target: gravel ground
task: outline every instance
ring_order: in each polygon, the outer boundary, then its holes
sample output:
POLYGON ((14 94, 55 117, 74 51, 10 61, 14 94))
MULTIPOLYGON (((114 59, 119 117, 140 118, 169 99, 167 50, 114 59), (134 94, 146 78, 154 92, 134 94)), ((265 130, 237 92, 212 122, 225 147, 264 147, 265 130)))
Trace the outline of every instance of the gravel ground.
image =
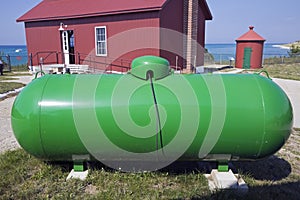
POLYGON ((11 124, 10 115, 11 117, 11 108, 13 104, 15 97, 11 97, 13 98, 4 99, 6 100, 0 102, 0 147, 0 153, 2 153, 7 150, 10 150, 15 149, 20 147, 15 138, 12 131, 11 124))
POLYGON ((289 80, 273 78, 273 81, 276 83, 285 91, 289 98, 293 107, 294 117, 294 127, 299 128, 300 128, 300 81, 289 80))
MULTIPOLYGON (((12 150, 20 147, 13 134, 12 128, 11 125, 11 120, 10 118, 11 114, 11 110, 15 97, 11 97, 1 101, 0 102, 0 154, 8 150, 12 150)), ((22 76, 18 77, 12 77, 15 78, 19 78, 19 80, 11 80, 14 82, 20 82, 26 84, 27 84, 32 80, 33 76, 22 76)))

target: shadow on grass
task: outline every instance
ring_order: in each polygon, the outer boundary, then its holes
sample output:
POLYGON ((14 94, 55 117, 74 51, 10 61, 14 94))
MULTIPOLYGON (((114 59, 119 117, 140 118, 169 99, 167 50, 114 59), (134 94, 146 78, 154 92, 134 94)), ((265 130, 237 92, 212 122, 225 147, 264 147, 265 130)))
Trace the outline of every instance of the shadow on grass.
MULTIPOLYGON (((278 157, 274 155, 268 158, 260 160, 254 161, 240 161, 230 162, 229 165, 230 169, 235 173, 240 173, 244 174, 249 175, 256 180, 273 181, 278 181, 287 178, 291 173, 292 169, 290 163, 284 159, 278 157)), ((164 172, 170 172, 176 174, 189 173, 197 171, 197 172, 209 174, 212 169, 217 169, 217 162, 176 162, 160 170, 164 172)))
MULTIPOLYGON (((252 176, 255 180, 274 181, 278 181, 283 179, 289 176, 291 172, 291 165, 287 161, 274 155, 266 159, 255 161, 241 161, 233 162, 229 163, 229 167, 232 169, 234 173, 240 173, 252 176)), ((212 169, 217 169, 217 162, 203 162, 181 161, 177 161, 166 167, 157 171, 160 172, 167 172, 170 174, 184 174, 197 172, 198 173, 210 173, 212 169)), ((105 169, 105 171, 114 172, 119 171, 106 166, 99 162, 89 162, 85 163, 85 167, 93 170, 105 169)), ((72 171, 71 170, 73 166, 71 162, 48 162, 49 164, 62 166, 61 167, 64 172, 72 171)), ((138 167, 138 161, 136 165, 138 167)), ((137 169, 136 172, 140 172, 137 169)), ((142 163, 143 165, 146 163, 142 163)))
MULTIPOLYGON (((249 178, 250 182, 249 183, 249 190, 246 194, 242 194, 236 191, 225 190, 221 191, 217 191, 207 194, 210 192, 204 192, 204 194, 199 194, 199 196, 189 196, 189 199, 300 199, 300 181, 296 180, 284 180, 291 172, 291 165, 285 160, 274 156, 268 158, 263 160, 250 162, 236 162, 230 163, 230 167, 236 172, 249 175, 255 179, 249 178), (258 180, 258 182, 254 181, 258 180)), ((216 162, 176 162, 154 173, 160 173, 164 174, 164 177, 168 176, 186 174, 195 174, 210 173, 211 169, 217 168, 216 162)), ((118 171, 108 167, 98 162, 89 162, 84 166, 92 170, 104 170, 109 173, 114 173, 118 171)), ((71 162, 46 162, 49 164, 60 168, 62 172, 70 172, 73 166, 71 162)))
POLYGON ((289 176, 291 172, 292 169, 290 163, 287 161, 274 155, 266 159, 256 161, 244 162, 234 162, 232 167, 234 172, 237 173, 250 174, 253 178, 257 180, 278 181, 283 179, 289 176))
POLYGON ((267 185, 257 186, 250 187, 248 192, 246 193, 241 193, 237 191, 232 191, 228 190, 218 191, 214 192, 210 195, 199 198, 200 197, 193 197, 190 199, 221 199, 219 200, 228 199, 232 199, 253 200, 275 200, 273 199, 280 200, 299 200, 300 198, 300 181, 296 182, 287 182, 279 184, 271 184, 267 185))
MULTIPOLYGON (((254 179, 258 180, 262 180, 275 181, 281 180, 289 176, 291 172, 291 167, 290 163, 283 159, 273 155, 268 158, 256 161, 240 161, 230 162, 229 165, 230 169, 232 169, 234 173, 241 173, 251 175, 254 179)), ((172 174, 183 174, 195 172, 202 173, 210 173, 212 169, 217 169, 217 162, 199 161, 177 161, 164 168, 158 170, 158 172, 168 172, 172 174)), ((93 170, 106 169, 104 170, 113 172, 118 170, 110 168, 99 162, 93 161, 84 164, 84 167, 93 170)), ((73 166, 72 162, 59 162, 49 161, 48 164, 61 166, 62 170, 67 172, 71 170, 73 166)), ((140 165, 145 167, 145 161, 140 165)), ((141 162, 136 162, 137 167, 141 162)), ((139 173, 139 170, 134 171, 139 173)))

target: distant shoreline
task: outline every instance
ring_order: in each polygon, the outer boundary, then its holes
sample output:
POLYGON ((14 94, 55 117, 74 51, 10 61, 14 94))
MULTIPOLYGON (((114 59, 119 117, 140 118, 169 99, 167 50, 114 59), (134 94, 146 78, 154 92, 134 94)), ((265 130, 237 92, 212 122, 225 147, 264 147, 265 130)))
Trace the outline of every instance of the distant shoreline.
MULTIPOLYGON (((206 42, 205 45, 231 45, 236 44, 236 42, 228 43, 224 42, 226 43, 219 42, 221 43, 210 42, 206 42)), ((286 43, 282 42, 265 42, 265 44, 270 45, 286 45, 286 43)))
POLYGON ((285 45, 287 44, 282 44, 284 45, 272 45, 273 47, 277 47, 278 48, 290 50, 291 48, 292 47, 285 45))
POLYGON ((283 47, 281 48, 291 49, 292 47, 293 46, 298 47, 296 46, 300 47, 300 41, 297 41, 292 43, 280 45, 277 45, 283 47))

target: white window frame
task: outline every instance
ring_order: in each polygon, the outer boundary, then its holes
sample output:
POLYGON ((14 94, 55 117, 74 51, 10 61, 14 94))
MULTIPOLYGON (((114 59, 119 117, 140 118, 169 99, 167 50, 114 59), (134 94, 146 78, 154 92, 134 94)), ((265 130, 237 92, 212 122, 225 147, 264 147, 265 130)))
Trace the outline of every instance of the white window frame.
POLYGON ((95 50, 96 56, 107 56, 108 52, 107 45, 107 27, 105 26, 98 26, 96 27, 95 28, 95 50), (98 29, 103 29, 104 27, 105 33, 105 40, 101 41, 98 41, 98 37, 97 32, 98 29), (105 53, 102 53, 98 51, 99 49, 98 50, 98 45, 99 43, 103 43, 104 41, 105 45, 104 47, 105 49, 105 53))

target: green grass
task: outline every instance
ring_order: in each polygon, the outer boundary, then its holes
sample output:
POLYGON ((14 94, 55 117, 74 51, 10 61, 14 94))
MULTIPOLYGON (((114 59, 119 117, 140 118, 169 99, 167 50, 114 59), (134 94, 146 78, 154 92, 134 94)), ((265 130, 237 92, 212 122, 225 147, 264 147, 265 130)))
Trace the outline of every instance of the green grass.
POLYGON ((296 80, 300 81, 300 63, 295 63, 291 64, 280 64, 264 65, 264 67, 259 69, 251 70, 253 69, 248 70, 244 70, 240 73, 246 73, 250 72, 251 73, 255 72, 259 72, 263 70, 267 71, 270 77, 275 78, 280 78, 285 79, 296 80))
POLYGON ((294 128, 295 131, 300 132, 300 128, 294 128))
POLYGON ((12 66, 11 70, 14 71, 28 71, 28 67, 27 64, 22 64, 24 65, 20 65, 12 66))
POLYGON ((10 91, 14 91, 15 89, 20 88, 26 85, 22 84, 24 83, 12 82, 0 82, 0 94, 2 94, 10 91))
MULTIPOLYGON (((207 181, 203 175, 204 168, 196 168, 184 170, 177 170, 177 165, 157 172, 133 173, 124 173, 107 168, 99 164, 94 164, 89 167, 90 172, 88 177, 85 181, 75 180, 65 181, 66 177, 71 169, 70 163, 53 164, 41 161, 28 154, 22 149, 12 151, 8 151, 0 155, 0 199, 300 199, 300 160, 299 145, 296 144, 300 142, 300 129, 294 128, 295 132, 280 152, 268 159, 254 162, 240 162, 234 163, 234 171, 240 174, 250 187, 249 192, 243 196, 234 191, 218 191, 211 193, 208 188, 207 181)), ((274 65, 265 67, 273 78, 280 74, 286 75, 279 78, 294 78, 295 73, 299 73, 299 65, 295 64, 291 65, 274 65)), ((13 88, 21 86, 11 83, 3 88, 13 88)), ((4 80, 12 79, 13 74, 0 78, 4 80)), ((0 82, 0 94, 1 88, 5 82, 0 82)))
POLYGON ((5 72, 3 76, 0 76, 0 77, 4 77, 19 76, 28 76, 33 75, 26 71, 15 71, 13 72, 5 72))
POLYGON ((263 65, 278 64, 288 64, 299 63, 300 61, 300 57, 298 56, 293 56, 291 57, 272 57, 264 59, 263 64, 263 65))
POLYGON ((177 174, 170 174, 167 172, 151 172, 132 174, 134 173, 124 173, 95 166, 90 169, 90 173, 88 177, 85 181, 76 180, 64 181, 70 169, 69 165, 60 165, 48 164, 33 157, 21 150, 9 151, 0 156, 0 199, 42 199, 46 198, 63 199, 156 199, 167 199, 200 197, 209 195, 209 192, 205 177, 201 173, 196 172, 177 174))
POLYGON ((13 82, 13 80, 17 80, 18 79, 14 77, 17 76, 27 76, 32 74, 30 74, 25 72, 21 72, 21 71, 19 72, 7 72, 2 76, 0 76, 0 94, 7 93, 5 92, 13 91, 18 88, 25 86, 25 84, 16 82, 13 82), (8 82, 6 82, 6 81, 10 81, 8 82))
POLYGON ((271 77, 278 78, 289 79, 296 80, 300 80, 300 65, 299 63, 296 63, 292 64, 283 64, 269 65, 265 65, 263 69, 267 71, 268 71, 271 77))
POLYGON ((0 76, 0 81, 14 80, 17 80, 17 78, 15 78, 7 76, 0 76))
POLYGON ((155 172, 135 173, 125 173, 107 168, 98 163, 89 164, 89 174, 86 180, 82 181, 74 179, 67 181, 65 180, 71 168, 71 163, 49 163, 38 160, 21 149, 6 152, 0 155, 0 199, 250 199, 300 199, 300 156, 299 152, 300 132, 299 128, 295 130, 286 144, 276 155, 266 159, 253 162, 233 162, 232 168, 235 173, 239 173, 249 186, 249 192, 243 195, 235 191, 219 191, 211 192, 208 188, 207 181, 203 175, 207 168, 207 164, 194 165, 185 163, 177 163, 160 171, 155 172))

